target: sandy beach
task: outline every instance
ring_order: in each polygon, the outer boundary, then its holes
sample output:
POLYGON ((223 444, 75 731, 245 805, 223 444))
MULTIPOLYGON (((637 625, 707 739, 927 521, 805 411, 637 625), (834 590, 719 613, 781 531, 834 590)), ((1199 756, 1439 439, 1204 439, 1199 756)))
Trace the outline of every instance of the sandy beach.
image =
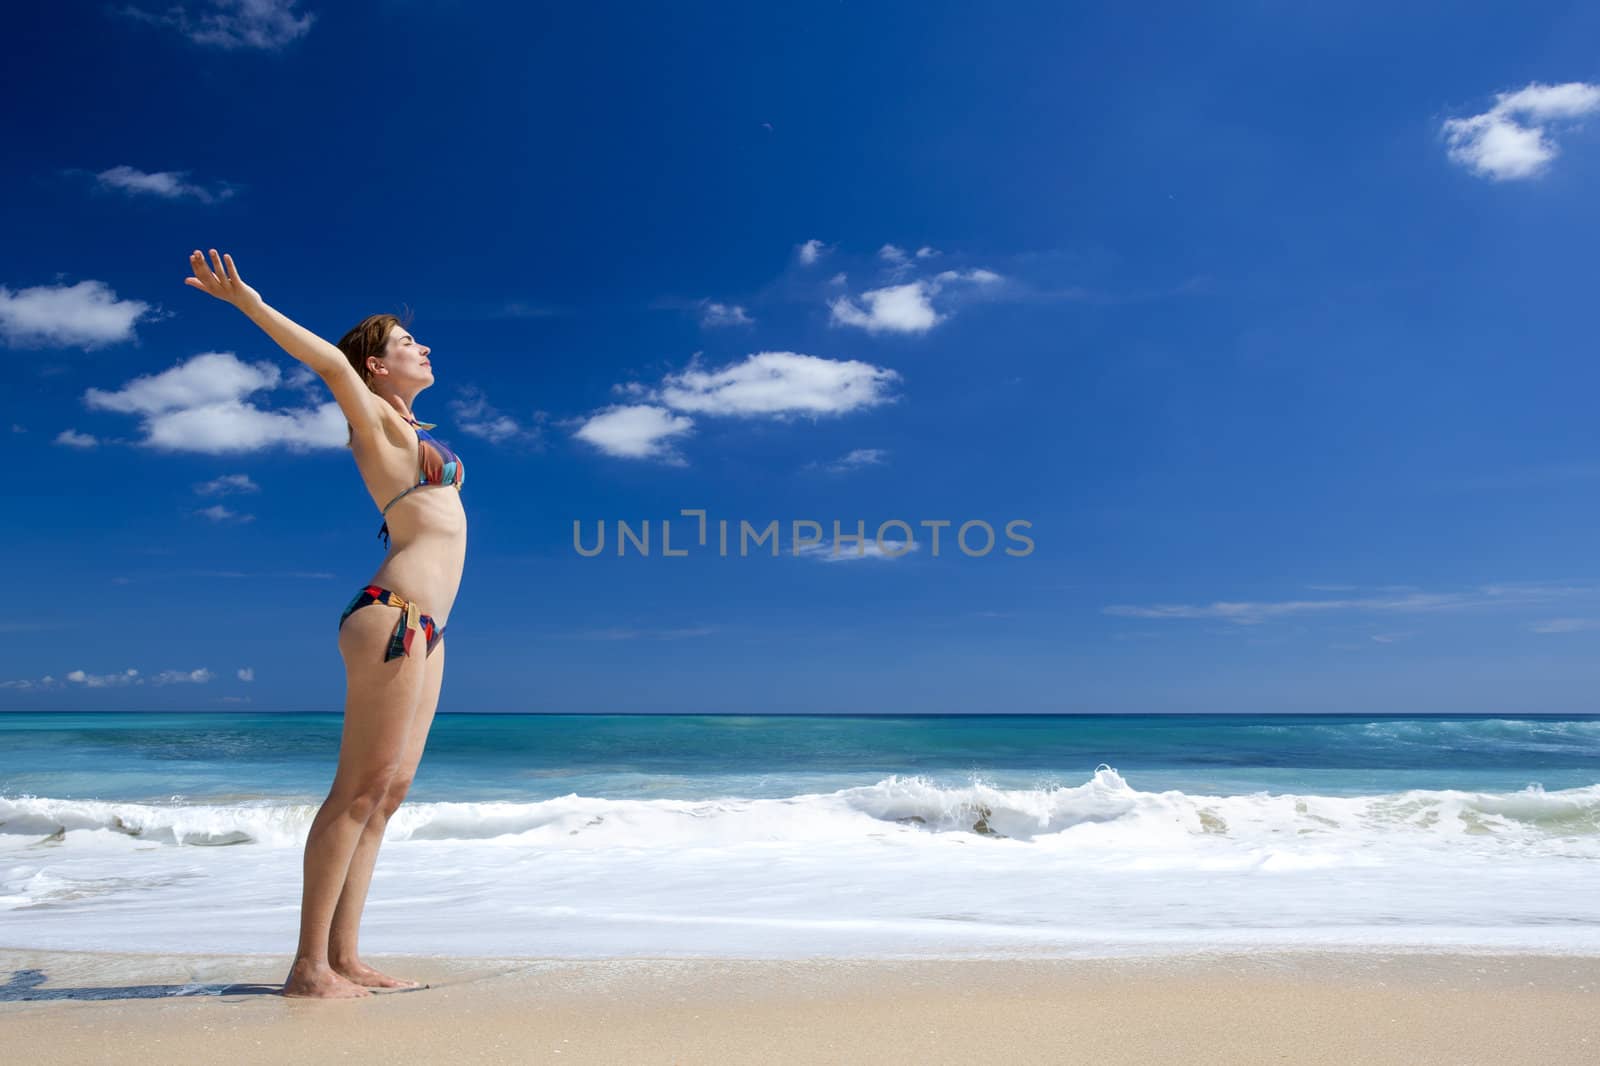
POLYGON ((1600 1061, 1600 959, 1573 956, 1299 952, 1083 960, 675 959, 556 960, 395 957, 370 960, 391 972, 429 981, 427 988, 344 1002, 288 1001, 275 993, 288 961, 272 956, 141 956, 0 950, 0 1042, 8 1061, 27 1063, 265 1063, 361 1060, 402 1063, 1137 1063, 1588 1064, 1600 1061))

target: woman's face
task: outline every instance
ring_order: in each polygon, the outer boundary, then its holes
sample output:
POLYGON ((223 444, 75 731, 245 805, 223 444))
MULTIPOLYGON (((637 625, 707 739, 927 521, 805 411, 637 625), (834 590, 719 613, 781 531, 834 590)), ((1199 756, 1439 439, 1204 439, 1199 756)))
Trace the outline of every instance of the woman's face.
POLYGON ((430 356, 431 349, 417 341, 405 327, 397 324, 392 327, 381 361, 387 370, 390 381, 398 385, 408 382, 426 385, 433 381, 430 356))

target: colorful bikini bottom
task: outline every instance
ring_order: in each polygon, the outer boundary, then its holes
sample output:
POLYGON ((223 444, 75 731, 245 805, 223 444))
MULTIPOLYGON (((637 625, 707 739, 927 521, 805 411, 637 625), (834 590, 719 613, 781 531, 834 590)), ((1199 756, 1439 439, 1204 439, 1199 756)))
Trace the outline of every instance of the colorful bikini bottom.
POLYGON ((410 654, 414 635, 420 631, 425 635, 427 652, 431 652, 444 635, 445 627, 437 627, 431 615, 422 614, 415 603, 407 601, 391 591, 375 585, 369 585, 361 590, 344 609, 339 621, 339 629, 353 612, 363 607, 376 603, 400 607, 402 613, 386 647, 383 662, 410 654))

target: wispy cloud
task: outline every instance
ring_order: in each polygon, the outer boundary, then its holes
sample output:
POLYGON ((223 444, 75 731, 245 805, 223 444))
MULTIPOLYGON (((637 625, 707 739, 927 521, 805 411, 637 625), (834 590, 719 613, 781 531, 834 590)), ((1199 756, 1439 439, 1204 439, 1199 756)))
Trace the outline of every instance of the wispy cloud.
POLYGON ((747 312, 743 306, 713 302, 708 299, 700 303, 700 324, 704 327, 710 328, 749 325, 755 321, 747 312))
POLYGON ((886 450, 877 448, 858 448, 835 460, 825 463, 813 461, 806 464, 804 469, 819 469, 834 473, 844 472, 866 466, 882 464, 888 454, 886 450))
POLYGON ((496 444, 518 443, 538 447, 543 445, 543 424, 549 416, 543 411, 535 411, 530 422, 521 422, 491 405, 482 389, 474 386, 466 386, 460 390, 459 396, 450 402, 449 408, 463 432, 496 444))
POLYGON ((871 560, 894 561, 920 549, 919 542, 900 539, 884 538, 881 544, 869 535, 859 544, 852 541, 842 541, 836 546, 827 535, 820 543, 795 545, 792 550, 794 555, 831 563, 871 560))
POLYGON ((581 639, 609 640, 665 640, 688 639, 710 635, 717 630, 713 625, 676 628, 648 628, 612 627, 594 630, 585 630, 576 632, 570 635, 581 639))
POLYGON ((1268 601, 1218 601, 1207 604, 1112 605, 1103 608, 1103 613, 1116 616, 1157 620, 1220 620, 1242 625, 1254 625, 1286 617, 1335 612, 1416 613, 1534 604, 1592 593, 1592 588, 1510 584, 1482 586, 1469 592, 1447 593, 1403 592, 1336 599, 1268 601))
POLYGON ((819 239, 809 239, 797 247, 797 258, 801 264, 807 266, 814 265, 828 250, 819 239))
POLYGON ((246 474, 234 474, 224 475, 207 482, 196 484, 194 488, 197 494, 203 496, 222 496, 241 493, 259 492, 259 486, 246 474))
POLYGON ((331 580, 337 577, 334 573, 323 571, 292 571, 254 572, 238 570, 219 570, 209 569, 162 572, 150 572, 132 576, 120 575, 111 579, 113 583, 124 585, 137 582, 165 583, 175 578, 232 579, 268 582, 283 580, 331 580))
POLYGON ((97 447, 99 442, 93 435, 80 433, 70 428, 62 431, 54 438, 54 443, 66 446, 85 450, 97 447))
POLYGON ((1590 618, 1556 618, 1538 622, 1530 623, 1528 628, 1535 633, 1544 634, 1560 634, 1600 629, 1600 619, 1590 618))
POLYGON ((308 34, 316 16, 294 14, 295 0, 202 0, 196 3, 175 3, 159 13, 131 6, 120 9, 120 13, 129 18, 174 29, 196 44, 229 50, 248 49, 275 51, 308 34))
POLYGON ((111 288, 103 282, 87 280, 69 286, 59 285, 37 286, 16 290, 0 285, 0 339, 13 348, 58 348, 77 347, 88 350, 135 340, 135 325, 150 314, 152 306, 141 301, 119 299, 111 288))
POLYGON ((196 513, 217 523, 231 522, 241 524, 253 521, 254 515, 237 513, 221 505, 213 505, 213 506, 197 510, 196 513))
POLYGON ((198 684, 207 683, 212 680, 214 676, 211 671, 201 668, 190 671, 169 670, 163 671, 152 678, 151 683, 157 685, 194 683, 198 684))
POLYGON ((127 165, 119 165, 97 173, 95 177, 101 187, 136 195, 146 195, 169 200, 192 199, 204 203, 220 202, 235 196, 235 190, 224 183, 214 190, 188 181, 189 171, 146 172, 127 165))
POLYGON ((1479 175, 1497 181, 1528 179, 1542 175, 1560 151, 1552 136, 1552 123, 1575 121, 1600 109, 1600 85, 1577 82, 1549 85, 1534 82, 1517 91, 1497 93, 1494 107, 1474 116, 1446 120, 1440 129, 1449 146, 1449 158, 1479 175))
POLYGON ((247 667, 237 669, 236 674, 237 678, 243 682, 249 683, 254 681, 255 677, 253 668, 247 667))
POLYGON ((70 671, 65 676, 66 681, 76 684, 80 684, 90 688, 117 687, 144 683, 144 680, 136 669, 130 668, 120 674, 93 675, 81 670, 70 671))
POLYGON ((69 671, 60 679, 48 674, 38 679, 20 679, 0 682, 0 688, 23 689, 57 689, 79 686, 86 688, 101 688, 124 687, 148 684, 160 686, 170 684, 201 684, 209 682, 214 676, 209 670, 202 668, 188 671, 166 670, 148 678, 136 669, 130 668, 120 673, 92 674, 80 669, 69 671))

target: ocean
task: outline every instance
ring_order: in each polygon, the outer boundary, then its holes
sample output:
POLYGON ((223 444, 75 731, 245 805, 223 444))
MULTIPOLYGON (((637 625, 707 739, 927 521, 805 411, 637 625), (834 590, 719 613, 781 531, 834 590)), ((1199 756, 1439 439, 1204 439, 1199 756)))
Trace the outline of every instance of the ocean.
MULTIPOLYGON (((361 946, 369 953, 517 957, 1095 957, 1284 948, 1378 951, 1506 951, 1600 955, 1600 716, 1027 715, 895 716, 466 715, 439 714, 410 797, 390 823, 367 906, 361 946)), ((303 838, 336 767, 339 714, 0 713, 0 947, 90 951, 292 954, 297 930, 303 838)))

